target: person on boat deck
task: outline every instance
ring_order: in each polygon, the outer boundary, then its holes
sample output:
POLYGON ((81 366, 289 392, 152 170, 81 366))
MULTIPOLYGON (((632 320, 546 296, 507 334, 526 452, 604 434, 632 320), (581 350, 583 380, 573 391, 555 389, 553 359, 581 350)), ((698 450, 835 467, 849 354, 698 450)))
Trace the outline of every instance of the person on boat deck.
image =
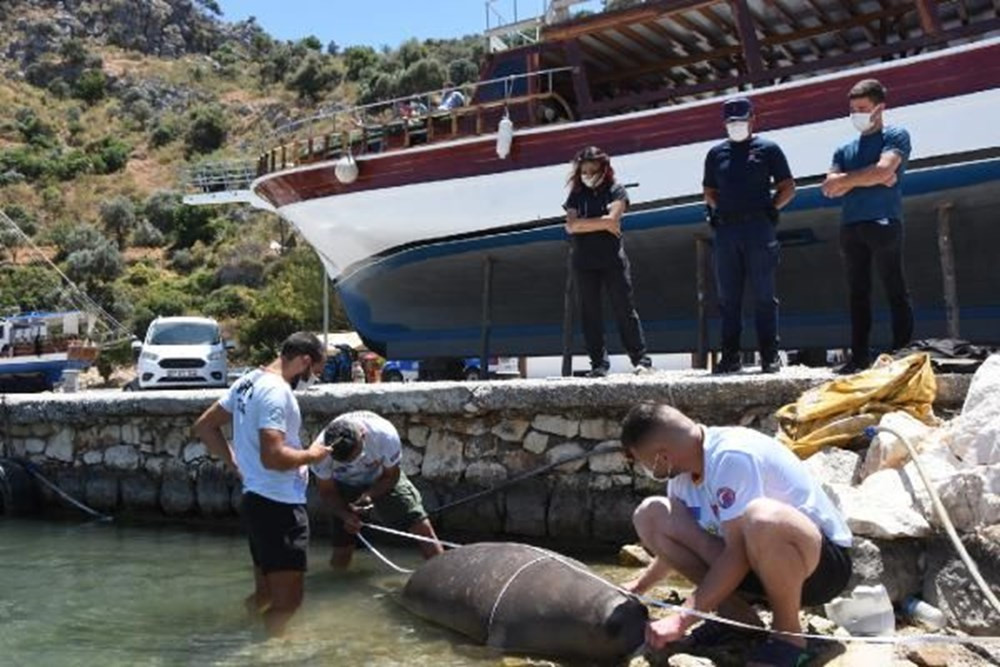
MULTIPOLYGON (((755 430, 739 427, 705 427, 673 408, 662 404, 646 403, 634 407, 624 419, 621 442, 628 456, 654 480, 667 483, 665 496, 648 496, 634 512, 633 524, 644 546, 656 557, 649 567, 624 587, 641 595, 674 570, 697 586, 683 605, 704 612, 715 611, 734 620, 760 627, 761 621, 746 599, 766 598, 773 612, 773 630, 801 633, 799 608, 825 603, 844 591, 853 572, 849 550, 853 538, 842 516, 799 458, 776 440, 755 430)), ((700 619, 680 612, 648 624, 647 643, 658 650, 670 643, 683 641, 686 646, 710 646, 739 636, 756 641, 763 634, 707 620, 687 636, 686 631, 700 619)), ((755 649, 749 664, 803 665, 806 641, 774 636, 755 649)))
POLYGON ((444 111, 448 111, 459 108, 465 105, 466 101, 464 96, 461 91, 455 88, 454 84, 449 81, 444 84, 441 101, 436 110, 444 111))
POLYGON ((744 284, 748 278, 754 293, 756 333, 762 372, 772 373, 780 371, 776 278, 780 245, 776 237, 779 211, 794 198, 795 186, 785 155, 777 144, 754 134, 754 111, 750 98, 739 97, 723 102, 723 117, 728 139, 710 149, 706 157, 703 182, 704 197, 709 211, 709 223, 714 231, 714 256, 721 323, 722 353, 720 362, 714 369, 716 373, 735 373, 743 368, 740 357, 744 284))
POLYGON ((581 150, 575 157, 569 184, 571 190, 564 204, 567 217, 565 227, 571 239, 574 275, 580 296, 582 326, 586 347, 591 363, 590 377, 605 377, 611 368, 605 343, 602 304, 603 290, 608 291, 622 343, 637 373, 648 372, 652 366, 646 347, 642 326, 634 306, 629 262, 622 243, 621 220, 629 204, 625 188, 617 182, 608 155, 594 146, 581 150))
POLYGON ((373 508, 380 520, 390 527, 409 532, 435 541, 418 543, 423 556, 429 559, 443 551, 422 504, 420 493, 401 470, 402 447, 398 432, 391 422, 373 412, 357 411, 341 415, 331 421, 316 439, 316 443, 324 443, 330 454, 312 467, 321 496, 333 509, 333 552, 330 563, 334 569, 343 570, 350 564, 355 546, 355 536, 361 529, 364 514, 373 508))
POLYGON ((283 635, 286 624, 302 603, 309 539, 309 523, 306 511, 307 465, 319 462, 328 455, 322 443, 305 448, 300 441, 301 416, 293 388, 321 373, 324 362, 323 345, 314 334, 299 331, 283 341, 279 358, 266 367, 250 371, 234 383, 223 398, 212 405, 196 422, 193 431, 205 444, 209 451, 241 476, 243 493, 240 512, 248 537, 254 568, 255 590, 245 601, 248 612, 262 615, 269 636, 283 635), (221 429, 228 424, 232 425, 233 441, 231 446, 221 429))
POLYGON ((911 150, 910 134, 903 128, 885 125, 883 119, 887 90, 878 80, 868 79, 857 83, 848 94, 851 121, 860 135, 838 148, 834 154, 831 168, 821 189, 828 198, 843 197, 841 221, 840 246, 846 269, 852 335, 851 342, 852 359, 837 371, 850 374, 867 368, 871 362, 869 343, 871 324, 872 260, 883 284, 890 308, 893 350, 902 349, 911 341, 914 325, 912 308, 904 274, 903 257, 902 182, 911 150))

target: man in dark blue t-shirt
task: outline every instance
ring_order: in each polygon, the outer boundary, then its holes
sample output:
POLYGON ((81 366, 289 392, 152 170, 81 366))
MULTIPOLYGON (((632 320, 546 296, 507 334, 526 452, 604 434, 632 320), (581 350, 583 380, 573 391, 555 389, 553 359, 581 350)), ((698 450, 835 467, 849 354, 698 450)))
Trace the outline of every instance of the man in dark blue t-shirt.
POLYGON ((717 288, 722 322, 722 358, 714 371, 718 373, 731 373, 741 370, 740 349, 744 282, 749 277, 755 296, 755 317, 762 372, 775 373, 781 368, 778 353, 778 302, 775 285, 779 251, 775 230, 779 210, 794 197, 795 185, 786 158, 777 144, 753 134, 754 115, 751 100, 742 97, 726 101, 723 106, 725 126, 729 138, 711 149, 706 157, 703 185, 710 223, 715 231, 714 250, 717 288))
POLYGON ((873 260, 884 286, 891 310, 893 349, 905 347, 911 341, 913 330, 913 315, 903 269, 902 250, 902 196, 901 183, 911 151, 910 137, 906 129, 884 125, 882 116, 885 106, 886 92, 880 81, 869 79, 857 83, 849 93, 851 119, 860 136, 839 147, 834 154, 830 171, 823 185, 823 193, 829 197, 843 197, 842 220, 840 239, 847 275, 852 335, 851 343, 852 357, 838 372, 853 373, 867 368, 871 362, 869 339, 871 324, 871 268, 873 260))

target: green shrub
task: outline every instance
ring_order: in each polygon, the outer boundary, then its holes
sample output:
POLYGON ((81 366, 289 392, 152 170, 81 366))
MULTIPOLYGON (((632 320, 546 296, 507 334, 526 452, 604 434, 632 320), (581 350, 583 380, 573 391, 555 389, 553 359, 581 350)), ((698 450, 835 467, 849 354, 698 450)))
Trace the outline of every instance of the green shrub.
POLYGON ((361 75, 364 71, 374 69, 381 58, 374 49, 368 46, 351 46, 344 50, 343 55, 344 64, 346 69, 345 75, 348 81, 357 81, 361 80, 361 75))
POLYGON ((81 174, 86 173, 92 169, 92 165, 91 158, 85 153, 77 149, 73 149, 63 154, 59 160, 53 164, 54 175, 61 181, 69 181, 74 179, 81 174))
POLYGON ((123 272, 124 264, 121 254, 110 241, 102 237, 101 242, 94 247, 77 250, 69 254, 65 263, 65 271, 68 277, 75 282, 90 285, 98 283, 108 283, 116 279, 123 272))
POLYGON ((132 244, 137 247, 155 248, 162 247, 166 244, 166 238, 164 234, 147 220, 142 220, 136 227, 132 236, 132 244))
POLYGON ((50 230, 50 239, 57 248, 56 261, 62 261, 77 251, 95 249, 108 241, 97 228, 89 224, 72 224, 62 223, 50 230))
POLYGON ((127 164, 131 149, 130 145, 119 139, 108 136, 87 146, 87 151, 90 156, 94 172, 98 174, 110 174, 123 170, 127 164))
POLYGON ((188 116, 188 125, 185 135, 185 145, 188 154, 205 153, 213 152, 224 145, 228 131, 228 123, 221 107, 214 105, 201 105, 192 110, 188 116))
POLYGON ((19 266, 15 265, 0 265, 0 311, 46 311, 59 309, 61 292, 60 279, 55 273, 46 267, 38 265, 19 266))
POLYGON ((431 58, 425 58, 413 63, 400 76, 396 87, 398 95, 406 95, 439 89, 444 85, 448 73, 440 62, 431 58))
POLYGON ((302 61, 287 83, 288 88, 297 92, 300 98, 316 102, 327 92, 339 85, 343 78, 343 73, 324 57, 318 53, 310 53, 302 61))
POLYGON ((469 59, 458 59, 449 63, 448 68, 448 77, 453 84, 460 85, 470 82, 475 82, 478 78, 480 68, 475 62, 469 59))
POLYGON ((92 105, 105 98, 107 81, 103 72, 99 69, 88 69, 83 71, 73 84, 73 92, 74 96, 82 100, 88 104, 92 105))
POLYGON ((228 285, 220 288, 211 293, 202 305, 203 312, 208 316, 220 319, 235 318, 249 315, 255 304, 255 291, 249 288, 237 285, 228 285))
POLYGON ((170 258, 170 264, 171 268, 179 273, 187 273, 193 270, 197 265, 196 259, 190 249, 182 248, 171 253, 170 258))
POLYGON ((119 196, 101 203, 100 210, 100 217, 105 230, 116 239, 119 250, 124 250, 130 233, 137 228, 138 221, 134 204, 130 198, 119 196))

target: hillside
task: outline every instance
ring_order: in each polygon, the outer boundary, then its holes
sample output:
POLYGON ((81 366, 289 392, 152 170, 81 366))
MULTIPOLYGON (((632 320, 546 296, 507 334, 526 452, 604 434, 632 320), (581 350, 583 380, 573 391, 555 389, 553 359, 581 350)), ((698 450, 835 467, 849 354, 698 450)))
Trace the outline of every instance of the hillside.
MULTIPOLYGON (((198 162, 253 156, 277 127, 328 107, 440 87, 448 77, 459 84, 476 78, 483 53, 481 39, 407 42, 394 49, 324 45, 312 36, 296 42, 276 41, 252 20, 229 24, 219 17, 213 0, 6 0, 0 7, 0 173, 0 206, 67 275, 138 336, 155 315, 202 314, 217 317, 240 343, 240 356, 253 362, 270 355, 276 342, 293 329, 321 327, 322 270, 313 252, 296 240, 275 216, 240 207, 191 208, 180 205, 181 178, 187 167, 198 162)), ((68 305, 57 276, 11 232, 0 231, 0 312, 54 309, 68 305)), ((347 325, 334 302, 335 326, 347 325)))

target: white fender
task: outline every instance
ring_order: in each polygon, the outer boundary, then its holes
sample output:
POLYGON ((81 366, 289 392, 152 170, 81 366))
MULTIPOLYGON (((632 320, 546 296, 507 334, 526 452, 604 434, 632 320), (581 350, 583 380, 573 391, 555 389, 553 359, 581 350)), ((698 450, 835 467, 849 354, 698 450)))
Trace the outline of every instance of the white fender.
POLYGON ((340 158, 335 165, 335 174, 338 181, 345 185, 353 183, 357 179, 359 172, 359 168, 356 162, 352 156, 348 154, 340 158))
POLYGON ((496 151, 499 158, 506 159, 510 153, 513 140, 514 126, 509 117, 505 115, 501 120, 498 127, 496 151))

